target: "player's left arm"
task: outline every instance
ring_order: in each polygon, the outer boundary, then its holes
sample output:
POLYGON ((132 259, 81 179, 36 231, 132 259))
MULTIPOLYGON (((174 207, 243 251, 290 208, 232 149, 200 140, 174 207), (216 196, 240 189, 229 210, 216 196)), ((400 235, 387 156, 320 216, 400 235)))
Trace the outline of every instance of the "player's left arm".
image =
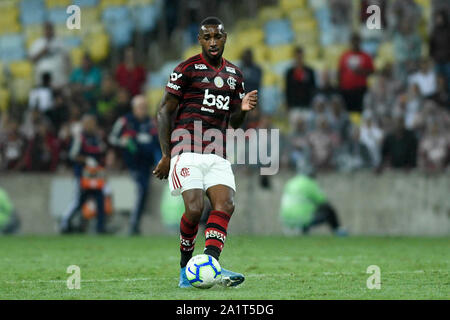
POLYGON ((241 126, 245 119, 247 112, 250 111, 256 107, 258 100, 257 90, 254 90, 246 94, 245 93, 244 84, 241 80, 238 84, 234 99, 235 103, 233 103, 233 112, 230 118, 230 123, 231 127, 235 129, 241 126))

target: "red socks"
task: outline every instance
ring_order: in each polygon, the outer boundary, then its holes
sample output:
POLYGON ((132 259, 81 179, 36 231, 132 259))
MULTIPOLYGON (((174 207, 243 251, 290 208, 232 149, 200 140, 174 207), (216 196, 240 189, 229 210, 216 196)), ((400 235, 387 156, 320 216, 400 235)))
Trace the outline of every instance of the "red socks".
POLYGON ((231 216, 224 212, 215 210, 211 210, 206 226, 205 233, 206 242, 205 240, 205 248, 204 253, 212 256, 218 260, 226 239, 227 233, 228 224, 231 216))
POLYGON ((184 267, 192 256, 193 250, 194 250, 195 242, 198 230, 198 224, 194 224, 189 221, 183 213, 180 224, 180 241, 181 261, 180 263, 181 267, 184 267))

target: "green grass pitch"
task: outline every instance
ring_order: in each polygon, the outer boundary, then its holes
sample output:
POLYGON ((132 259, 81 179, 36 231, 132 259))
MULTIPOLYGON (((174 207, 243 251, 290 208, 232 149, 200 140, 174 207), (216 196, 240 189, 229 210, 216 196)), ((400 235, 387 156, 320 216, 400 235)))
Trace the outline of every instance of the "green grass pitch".
MULTIPOLYGON (((0 299, 314 299, 450 299, 450 238, 359 237, 337 238, 329 236, 292 237, 229 236, 220 261, 223 267, 246 274, 246 281, 238 288, 225 288, 218 286, 208 290, 177 288, 179 273, 178 236, 169 236, 128 237, 112 236, 26 236, 0 237, 0 299), (78 265, 81 270, 81 289, 68 290, 66 282, 70 274, 66 273, 68 265, 78 265), (381 289, 368 289, 366 283, 370 274, 366 273, 369 265, 379 265, 381 273, 381 289)), ((202 253, 203 243, 200 235, 195 253, 202 253)))

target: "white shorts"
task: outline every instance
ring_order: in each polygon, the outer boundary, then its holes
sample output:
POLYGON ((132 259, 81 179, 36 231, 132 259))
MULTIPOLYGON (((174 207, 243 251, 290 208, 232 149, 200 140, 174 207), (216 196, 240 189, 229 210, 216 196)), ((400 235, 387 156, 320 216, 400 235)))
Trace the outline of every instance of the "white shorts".
POLYGON ((235 182, 234 175, 231 168, 231 164, 228 160, 214 154, 207 154, 189 153, 185 152, 176 156, 171 159, 169 177, 168 177, 170 189, 173 196, 177 196, 186 190, 195 189, 202 189, 205 191, 212 186, 221 184, 229 187, 235 191, 235 182))

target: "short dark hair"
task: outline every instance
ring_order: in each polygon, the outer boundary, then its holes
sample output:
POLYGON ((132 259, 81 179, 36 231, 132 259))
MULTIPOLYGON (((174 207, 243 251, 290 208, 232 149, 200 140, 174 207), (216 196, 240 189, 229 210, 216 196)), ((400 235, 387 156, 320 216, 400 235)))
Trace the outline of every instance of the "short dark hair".
POLYGON ((218 18, 213 16, 212 16, 205 18, 200 24, 200 28, 201 26, 210 25, 220 25, 224 26, 223 22, 218 18))

